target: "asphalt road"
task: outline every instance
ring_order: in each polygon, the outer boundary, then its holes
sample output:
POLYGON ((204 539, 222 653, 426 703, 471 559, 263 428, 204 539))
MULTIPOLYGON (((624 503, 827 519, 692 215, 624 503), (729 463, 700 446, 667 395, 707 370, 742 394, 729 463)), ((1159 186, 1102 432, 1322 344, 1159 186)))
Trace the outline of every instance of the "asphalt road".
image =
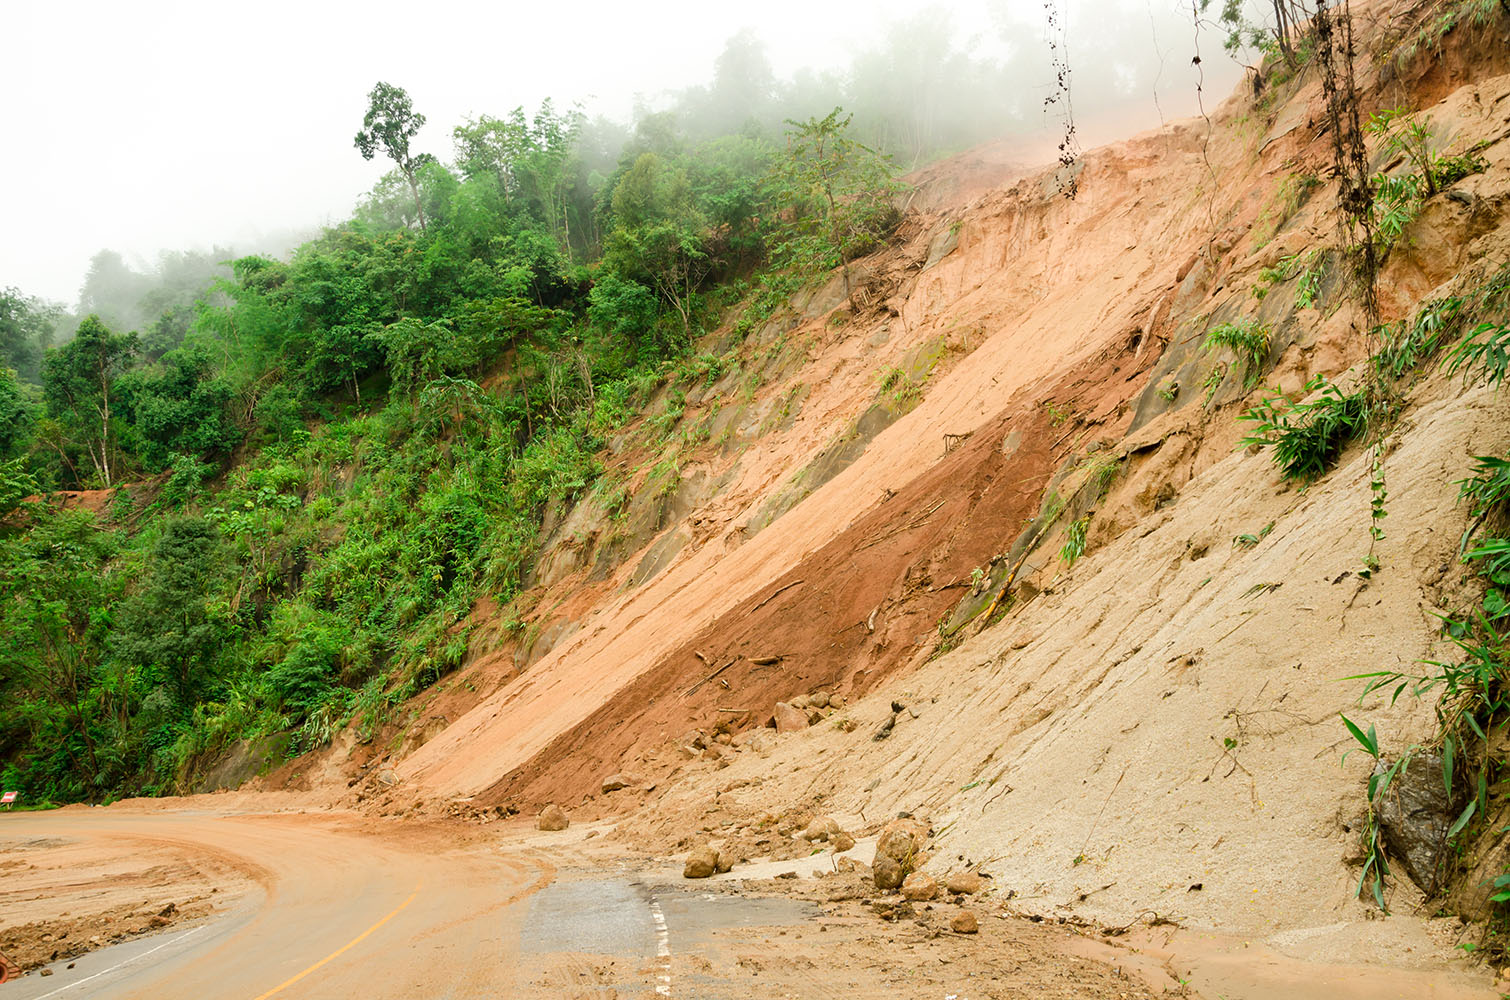
MULTIPOLYGON (((488 842, 453 847, 406 830, 345 832, 335 818, 301 815, 113 814, 102 812, 39 813, 6 818, 6 833, 39 838, 128 838, 132 843, 189 846, 246 872, 256 887, 214 918, 124 942, 51 967, 52 976, 29 975, 0 987, 0 1000, 211 1000, 317 1000, 595 996, 672 996, 672 949, 697 951, 718 962, 717 930, 798 923, 808 914, 802 904, 784 900, 753 900, 688 890, 672 882, 656 884, 632 873, 559 878, 550 862, 534 851, 511 854, 488 842)), ((696 983, 677 982, 674 996, 747 996, 707 965, 696 983)))

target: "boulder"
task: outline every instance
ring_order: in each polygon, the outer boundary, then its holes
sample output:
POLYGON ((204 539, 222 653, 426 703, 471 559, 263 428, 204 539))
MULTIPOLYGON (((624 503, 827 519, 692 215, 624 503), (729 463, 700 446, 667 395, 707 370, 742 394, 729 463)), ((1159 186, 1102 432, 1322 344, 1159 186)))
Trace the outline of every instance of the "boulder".
POLYGON ((978 873, 970 871, 952 873, 947 877, 946 884, 947 891, 954 894, 967 895, 978 893, 982 886, 982 880, 978 873))
POLYGON ((684 865, 684 877, 689 879, 709 877, 719 871, 720 854, 717 850, 706 844, 691 851, 684 865))
POLYGON ((807 713, 788 704, 778 702, 775 707, 774 714, 777 732, 784 733, 803 730, 809 727, 809 722, 807 713))
POLYGON ((955 933, 965 935, 972 935, 978 933, 979 928, 978 921, 974 913, 968 910, 962 910, 951 919, 950 926, 955 933))
POLYGON ((537 822, 537 828, 542 831, 552 832, 566 830, 569 825, 569 819, 566 813, 558 806, 554 804, 548 804, 540 813, 537 822))
MULTIPOLYGON (((1437 890, 1449 852, 1447 833, 1458 811, 1448 795, 1443 779, 1443 761, 1438 754, 1421 753, 1413 757, 1405 768, 1398 772, 1378 804, 1378 818, 1388 856, 1399 861, 1407 876, 1429 896, 1437 890)), ((1380 760, 1373 773, 1381 777, 1390 765, 1380 760)))
POLYGON ((822 816, 813 819, 802 834, 802 838, 810 842, 815 841, 828 841, 835 835, 841 832, 838 823, 830 817, 822 816))
POLYGON ((911 818, 899 818, 888 823, 883 829, 877 841, 876 857, 887 856, 898 862, 910 873, 918 866, 928 835, 928 828, 923 824, 911 818))
POLYGON ((846 702, 843 696, 838 694, 830 694, 828 700, 828 707, 835 709, 843 708, 846 702))
POLYGON ((719 859, 716 868, 717 874, 722 874, 730 872, 733 866, 733 855, 726 851, 719 851, 719 859))
POLYGON ((810 706, 810 696, 802 695, 791 699, 787 702, 794 708, 801 710, 807 710, 810 706))
POLYGON ((635 779, 626 774, 616 773, 604 779, 601 786, 601 790, 605 795, 625 788, 635 783, 635 779))
POLYGON ((931 876, 922 872, 914 872, 906 876, 901 887, 901 892, 905 899, 916 902, 929 901, 935 899, 939 894, 939 887, 937 881, 931 876))
POLYGON ((874 883, 878 889, 885 891, 895 890, 902 885, 906 874, 899 862, 887 855, 878 854, 872 867, 874 883))
POLYGON ((819 691, 810 696, 809 701, 810 707, 820 709, 829 707, 830 703, 830 696, 827 692, 819 691))
POLYGON ((856 843, 854 838, 848 832, 841 830, 829 837, 829 841, 832 846, 834 853, 839 854, 853 849, 856 843))

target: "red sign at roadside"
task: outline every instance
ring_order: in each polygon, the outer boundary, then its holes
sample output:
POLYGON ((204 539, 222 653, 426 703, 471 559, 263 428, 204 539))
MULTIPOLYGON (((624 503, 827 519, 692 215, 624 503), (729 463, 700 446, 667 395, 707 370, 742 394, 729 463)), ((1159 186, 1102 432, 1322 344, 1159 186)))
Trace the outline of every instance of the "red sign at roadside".
POLYGON ((8 806, 15 802, 18 797, 18 792, 12 791, 8 791, 0 795, 0 803, 8 806))

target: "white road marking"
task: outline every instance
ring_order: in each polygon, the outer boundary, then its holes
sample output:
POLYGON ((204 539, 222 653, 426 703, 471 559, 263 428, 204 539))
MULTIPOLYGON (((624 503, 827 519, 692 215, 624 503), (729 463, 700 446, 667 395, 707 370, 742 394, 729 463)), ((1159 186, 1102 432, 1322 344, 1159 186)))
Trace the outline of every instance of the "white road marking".
POLYGON ((63 986, 53 991, 35 998, 35 1000, 46 1000, 95 979, 105 976, 152 954, 164 948, 193 936, 208 928, 210 924, 206 924, 170 939, 147 951, 136 955, 107 969, 63 986))
POLYGON ((669 997, 671 993, 670 989, 671 977, 671 955, 668 926, 664 914, 656 897, 652 895, 649 906, 656 933, 657 945, 657 956, 660 962, 660 984, 654 988, 657 995, 669 997))

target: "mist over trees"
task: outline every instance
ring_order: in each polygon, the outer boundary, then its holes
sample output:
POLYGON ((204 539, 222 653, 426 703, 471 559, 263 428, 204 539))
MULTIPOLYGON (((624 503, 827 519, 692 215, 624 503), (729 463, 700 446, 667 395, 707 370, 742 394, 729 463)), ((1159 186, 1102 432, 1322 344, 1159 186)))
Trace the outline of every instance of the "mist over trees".
MULTIPOLYGON (((397 83, 372 87, 352 158, 388 158, 391 168, 346 218, 283 255, 214 250, 165 253, 148 269, 105 249, 93 258, 74 313, 7 288, 0 300, 0 633, 22 638, 0 650, 0 697, 20 709, 0 718, 0 778, 34 798, 91 799, 183 789, 233 741, 277 734, 291 753, 320 745, 348 721, 370 740, 403 701, 463 662, 482 600, 505 608, 526 588, 543 520, 591 493, 611 512, 628 502, 624 484, 603 475, 598 456, 663 386, 703 377, 723 360, 696 353, 701 335, 724 324, 739 338, 776 315, 796 289, 886 243, 898 223, 899 172, 1014 129, 1041 129, 1043 88, 1020 60, 989 57, 956 40, 940 10, 898 24, 842 71, 777 75, 757 34, 739 32, 720 51, 710 82, 642 103, 628 124, 550 101, 470 116, 445 135, 397 83), (91 514, 47 498, 62 490, 85 491, 91 514)), ((1109 60, 1084 72, 1091 84, 1126 94, 1144 70, 1109 60)))

